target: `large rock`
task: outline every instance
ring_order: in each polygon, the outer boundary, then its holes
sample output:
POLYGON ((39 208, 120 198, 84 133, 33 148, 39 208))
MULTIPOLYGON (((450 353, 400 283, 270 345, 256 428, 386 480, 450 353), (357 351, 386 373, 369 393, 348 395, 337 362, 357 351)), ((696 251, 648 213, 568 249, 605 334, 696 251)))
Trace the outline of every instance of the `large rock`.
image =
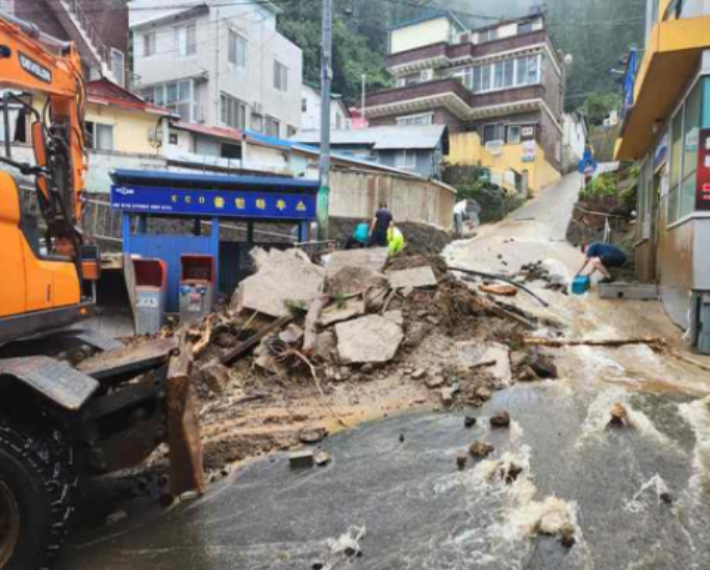
POLYGON ((508 349, 505 345, 498 343, 483 343, 476 341, 468 341, 456 343, 457 356, 458 362, 461 367, 470 369, 480 367, 484 370, 491 373, 499 382, 505 385, 511 384, 512 376, 508 349))
POLYGON ((368 268, 378 273, 382 273, 388 258, 388 248, 368 248, 364 249, 336 251, 329 256, 326 266, 328 278, 334 277, 340 270, 346 267, 363 267, 368 268))
POLYGON ((424 288, 437 287, 437 282, 435 274, 430 266, 423 266, 413 268, 395 271, 391 271, 387 273, 387 277, 393 289, 424 288))
POLYGON ((384 363, 393 359, 404 337, 402 327, 388 319, 373 314, 356 320, 337 324, 335 328, 338 341, 338 352, 341 360, 346 363, 384 363))
POLYGON ((258 273, 247 278, 240 285, 232 302, 232 309, 238 311, 247 309, 275 317, 286 316, 289 312, 289 305, 301 306, 305 309, 311 301, 323 293, 325 281, 325 270, 309 261, 307 257, 299 250, 289 250, 283 251, 272 249, 266 258, 261 249, 254 252, 259 266, 258 273))
POLYGON ((348 266, 340 268, 334 275, 328 270, 328 283, 327 287, 328 293, 332 296, 344 295, 349 297, 362 294, 371 289, 382 288, 387 287, 387 280, 384 275, 370 267, 364 266, 348 266))

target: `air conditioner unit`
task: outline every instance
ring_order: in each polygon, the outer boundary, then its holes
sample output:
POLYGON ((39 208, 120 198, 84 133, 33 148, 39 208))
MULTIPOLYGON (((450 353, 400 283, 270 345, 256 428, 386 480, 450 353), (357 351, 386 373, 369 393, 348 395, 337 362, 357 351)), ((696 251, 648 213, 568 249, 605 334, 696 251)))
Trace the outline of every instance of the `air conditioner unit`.
POLYGON ((471 42, 471 35, 469 32, 465 32, 458 35, 458 43, 463 44, 471 42))
POLYGON ((420 75, 420 79, 422 82, 429 81, 433 80, 434 76, 434 72, 433 69, 426 69, 421 71, 420 75))
POLYGON ((503 150, 505 144, 503 140, 495 140, 485 143, 485 149, 493 156, 499 156, 503 154, 503 150))
POLYGON ((263 106, 261 102, 256 102, 256 101, 252 103, 252 112, 256 114, 263 114, 263 106))

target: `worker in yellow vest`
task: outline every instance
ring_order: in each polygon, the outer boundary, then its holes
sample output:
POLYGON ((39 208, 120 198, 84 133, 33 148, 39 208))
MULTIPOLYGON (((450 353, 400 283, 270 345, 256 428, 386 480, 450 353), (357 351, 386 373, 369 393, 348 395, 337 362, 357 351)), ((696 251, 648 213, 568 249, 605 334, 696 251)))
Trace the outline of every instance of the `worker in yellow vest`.
POLYGON ((393 222, 391 222, 387 231, 387 241, 390 257, 394 256, 403 250, 405 246, 405 241, 404 236, 400 229, 393 222))

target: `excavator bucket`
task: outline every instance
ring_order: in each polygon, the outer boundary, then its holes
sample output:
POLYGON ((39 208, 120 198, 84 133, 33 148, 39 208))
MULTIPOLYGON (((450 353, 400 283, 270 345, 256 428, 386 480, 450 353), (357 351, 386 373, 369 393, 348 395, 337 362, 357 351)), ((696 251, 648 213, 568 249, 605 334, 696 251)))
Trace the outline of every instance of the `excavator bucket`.
POLYGON ((167 400, 168 438, 170 449, 170 491, 173 496, 177 497, 188 491, 196 491, 200 494, 204 494, 206 487, 204 472, 200 428, 196 407, 194 392, 190 378, 193 361, 191 344, 187 343, 183 333, 179 345, 179 353, 171 358, 168 370, 166 396, 167 400))

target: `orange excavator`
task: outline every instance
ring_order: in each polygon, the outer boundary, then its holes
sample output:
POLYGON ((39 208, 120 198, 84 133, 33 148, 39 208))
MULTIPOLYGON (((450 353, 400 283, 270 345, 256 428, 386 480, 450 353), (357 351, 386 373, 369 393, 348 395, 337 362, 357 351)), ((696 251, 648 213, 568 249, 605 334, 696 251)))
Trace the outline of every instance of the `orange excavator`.
MULTIPOLYGON (((136 465, 168 439, 169 421, 166 395, 171 361, 178 356, 173 348, 138 359, 120 353, 113 366, 74 367, 68 350, 55 355, 46 347, 54 341, 66 343, 66 327, 91 314, 100 270, 99 248, 85 242, 80 226, 84 205, 84 180, 86 167, 84 123, 85 89, 80 58, 74 45, 45 35, 35 26, 0 12, 0 85, 2 89, 5 147, 0 174, 0 570, 32 570, 46 566, 66 538, 73 509, 73 498, 79 476, 85 473, 104 473, 136 465), (35 163, 18 161, 11 156, 10 107, 31 118, 30 133, 35 163), (24 209, 13 171, 33 180, 37 189, 32 194, 42 218, 44 235, 40 235, 38 220, 24 209), (42 110, 36 110, 27 94, 44 102, 42 110)), ((110 338, 88 344, 97 349, 122 351, 110 338)), ((82 340, 84 332, 78 330, 72 338, 82 340)))

